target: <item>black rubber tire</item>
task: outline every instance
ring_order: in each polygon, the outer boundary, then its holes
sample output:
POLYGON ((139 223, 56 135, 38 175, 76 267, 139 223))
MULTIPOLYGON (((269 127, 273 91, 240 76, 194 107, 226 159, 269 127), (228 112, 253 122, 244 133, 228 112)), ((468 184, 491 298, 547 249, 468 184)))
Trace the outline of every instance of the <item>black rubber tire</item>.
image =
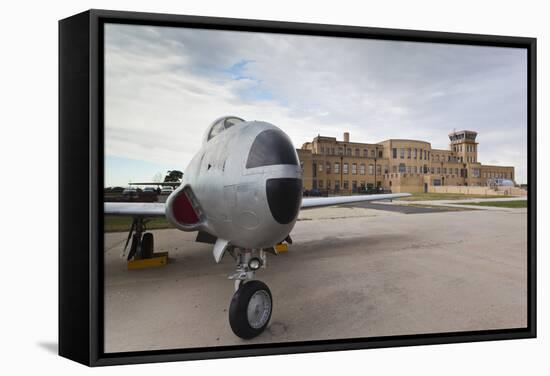
POLYGON ((154 238, 152 233, 144 233, 142 238, 141 247, 141 257, 144 258, 150 258, 153 256, 154 248, 154 238))
POLYGON ((254 280, 242 284, 238 291, 233 295, 229 309, 229 319, 230 325, 234 334, 243 339, 250 339, 255 337, 262 333, 269 323, 273 309, 272 295, 267 285, 260 281, 254 280), (268 295, 270 299, 271 307, 268 318, 263 326, 259 328, 255 328, 251 327, 248 320, 247 311, 249 302, 252 296, 259 290, 264 290, 268 295))

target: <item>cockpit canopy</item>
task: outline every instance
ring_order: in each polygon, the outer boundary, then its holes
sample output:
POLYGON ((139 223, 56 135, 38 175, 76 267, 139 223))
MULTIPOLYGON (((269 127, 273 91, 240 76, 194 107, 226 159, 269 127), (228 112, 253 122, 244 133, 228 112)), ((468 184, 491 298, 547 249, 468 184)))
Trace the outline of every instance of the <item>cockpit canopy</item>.
POLYGON ((205 142, 207 142, 224 131, 239 123, 246 121, 234 116, 226 116, 218 119, 212 123, 208 130, 206 135, 205 142))

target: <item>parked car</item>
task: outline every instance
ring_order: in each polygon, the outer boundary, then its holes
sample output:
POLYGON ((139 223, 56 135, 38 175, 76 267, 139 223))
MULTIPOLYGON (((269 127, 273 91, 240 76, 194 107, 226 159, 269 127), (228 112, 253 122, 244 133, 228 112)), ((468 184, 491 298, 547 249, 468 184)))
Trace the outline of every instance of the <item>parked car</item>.
POLYGON ((122 191, 122 195, 124 199, 133 199, 137 198, 139 194, 139 190, 137 188, 133 187, 127 187, 122 191))
POLYGON ((140 196, 140 201, 147 202, 153 202, 158 201, 158 194, 156 188, 152 187, 148 187, 144 188, 140 196))
POLYGON ((329 191, 325 190, 314 189, 316 188, 309 190, 304 190, 303 195, 303 196, 308 197, 326 197, 328 196, 328 192, 329 191))
POLYGON ((171 194, 174 190, 172 186, 163 186, 161 190, 161 194, 163 195, 167 195, 171 194))

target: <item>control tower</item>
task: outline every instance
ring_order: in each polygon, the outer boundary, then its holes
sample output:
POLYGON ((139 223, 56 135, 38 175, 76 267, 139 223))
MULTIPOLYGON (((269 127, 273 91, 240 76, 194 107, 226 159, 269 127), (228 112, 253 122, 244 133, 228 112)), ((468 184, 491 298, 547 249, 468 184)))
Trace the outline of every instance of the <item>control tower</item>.
POLYGON ((477 163, 477 147, 478 143, 476 142, 477 132, 465 130, 462 131, 456 131, 449 134, 450 144, 450 150, 453 151, 459 160, 464 163, 477 163))

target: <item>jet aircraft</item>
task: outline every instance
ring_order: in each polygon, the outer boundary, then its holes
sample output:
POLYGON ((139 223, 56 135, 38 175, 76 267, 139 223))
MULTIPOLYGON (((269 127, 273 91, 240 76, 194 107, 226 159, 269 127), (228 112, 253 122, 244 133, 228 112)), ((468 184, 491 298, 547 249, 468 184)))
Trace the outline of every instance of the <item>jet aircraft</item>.
POLYGON ((235 291, 229 307, 229 323, 234 333, 245 340, 256 337, 266 328, 270 320, 273 306, 272 295, 267 285, 254 279, 256 271, 266 265, 267 254, 277 254, 277 245, 283 242, 292 243, 290 235, 301 209, 305 209, 367 201, 384 200, 408 196, 408 193, 302 198, 302 172, 297 153, 289 137, 279 128, 269 123, 260 121, 247 121, 234 116, 225 116, 214 121, 205 133, 202 145, 185 170, 182 182, 167 199, 165 203, 104 202, 104 214, 109 215, 133 216, 133 223, 125 246, 132 239, 128 257, 151 257, 153 250, 153 234, 145 231, 145 223, 148 218, 166 217, 173 226, 182 231, 198 231, 197 242, 213 243, 213 257, 218 264, 226 254, 231 255, 236 264, 235 272, 227 278, 234 280, 235 291))

